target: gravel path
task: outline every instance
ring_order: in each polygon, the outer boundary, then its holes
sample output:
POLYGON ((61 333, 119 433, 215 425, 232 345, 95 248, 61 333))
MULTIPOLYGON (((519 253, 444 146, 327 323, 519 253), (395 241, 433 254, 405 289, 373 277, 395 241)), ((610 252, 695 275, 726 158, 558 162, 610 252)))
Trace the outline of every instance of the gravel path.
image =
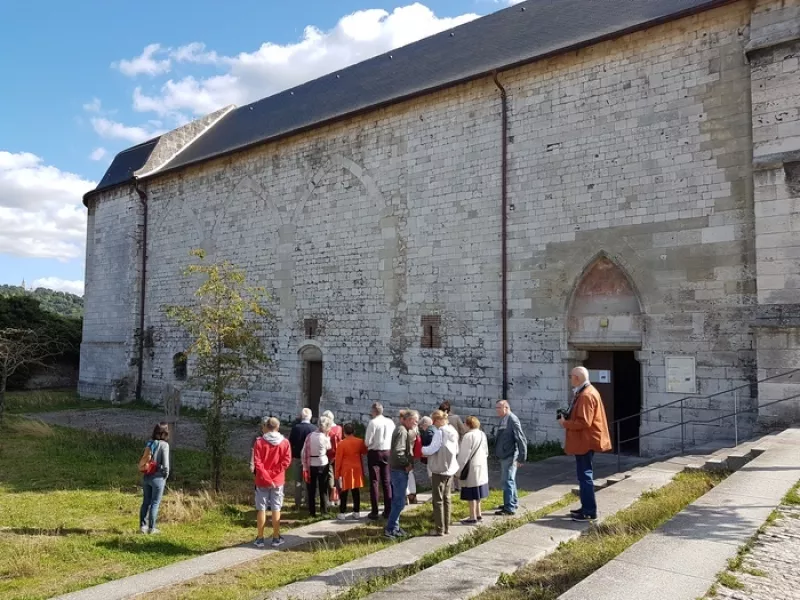
MULTIPOLYGON (((80 429, 96 430, 114 434, 130 436, 143 440, 148 439, 154 426, 163 416, 160 412, 113 408, 106 409, 72 410, 26 415, 30 418, 38 419, 47 423, 80 429)), ((205 449, 205 434, 200 420, 188 417, 182 417, 178 425, 177 438, 177 447, 201 451, 205 449)), ((229 453, 238 458, 249 460, 251 444, 258 433, 258 426, 238 423, 231 424, 231 435, 229 443, 229 453)))
POLYGON ((763 533, 758 538, 751 552, 746 555, 741 570, 731 573, 745 587, 741 590, 735 590, 719 585, 715 598, 725 600, 800 600, 800 541, 800 506, 779 506, 780 518, 763 533))

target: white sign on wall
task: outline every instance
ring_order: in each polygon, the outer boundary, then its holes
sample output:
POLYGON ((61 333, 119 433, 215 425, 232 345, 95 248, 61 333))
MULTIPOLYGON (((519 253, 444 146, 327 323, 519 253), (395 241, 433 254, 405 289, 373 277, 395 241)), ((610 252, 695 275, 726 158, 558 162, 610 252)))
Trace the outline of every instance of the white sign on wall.
POLYGON ((667 385, 667 393, 696 394, 696 386, 695 357, 689 356, 665 356, 665 365, 667 385))

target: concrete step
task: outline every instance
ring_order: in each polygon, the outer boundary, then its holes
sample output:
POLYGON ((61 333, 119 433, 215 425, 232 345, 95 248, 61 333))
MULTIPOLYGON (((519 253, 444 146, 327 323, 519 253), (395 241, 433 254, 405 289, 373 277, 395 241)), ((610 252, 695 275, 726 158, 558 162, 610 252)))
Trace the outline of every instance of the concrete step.
POLYGON ((735 557, 740 547, 749 541, 779 504, 784 496, 800 479, 800 429, 789 429, 765 443, 763 448, 752 448, 748 453, 762 452, 705 495, 687 507, 662 527, 648 535, 563 595, 559 600, 617 600, 623 598, 627 600, 691 600, 704 596, 715 581, 717 574, 725 569, 730 559, 735 557))
MULTIPOLYGON (((195 578, 259 560, 272 553, 298 548, 309 543, 366 525, 364 521, 342 521, 332 520, 318 522, 294 529, 288 530, 284 533, 285 543, 281 550, 256 548, 250 544, 229 548, 172 564, 167 566, 56 597, 54 600, 123 600, 185 582, 195 578)), ((431 494, 417 494, 418 502, 430 502, 431 494)), ((419 505, 406 506, 406 510, 412 510, 419 505)))
MULTIPOLYGON (((580 508, 576 503, 567 508, 520 527, 483 544, 435 565, 385 589, 368 596, 369 600, 398 600, 411 596, 418 600, 466 600, 494 585, 501 574, 508 574, 554 551, 561 543, 577 538, 591 526, 584 523, 574 523, 569 517, 569 510, 580 508)), ((599 515, 599 523, 634 503, 644 491, 658 489, 669 483, 675 475, 686 468, 681 461, 669 460, 633 470, 629 477, 597 492, 597 500, 603 514, 599 515)))

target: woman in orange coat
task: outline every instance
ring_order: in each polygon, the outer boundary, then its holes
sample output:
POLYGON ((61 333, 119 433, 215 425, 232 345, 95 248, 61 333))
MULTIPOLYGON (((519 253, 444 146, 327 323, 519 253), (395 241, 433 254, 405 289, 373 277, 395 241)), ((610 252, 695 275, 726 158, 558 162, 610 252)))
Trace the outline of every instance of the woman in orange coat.
POLYGON ((362 457, 367 454, 367 448, 363 440, 354 435, 355 430, 353 424, 349 423, 343 426, 344 439, 338 443, 335 460, 335 474, 337 485, 340 490, 340 513, 336 518, 340 520, 349 519, 355 520, 360 518, 360 489, 363 485, 364 479, 362 457), (348 491, 352 491, 354 512, 346 516, 346 510, 348 491))

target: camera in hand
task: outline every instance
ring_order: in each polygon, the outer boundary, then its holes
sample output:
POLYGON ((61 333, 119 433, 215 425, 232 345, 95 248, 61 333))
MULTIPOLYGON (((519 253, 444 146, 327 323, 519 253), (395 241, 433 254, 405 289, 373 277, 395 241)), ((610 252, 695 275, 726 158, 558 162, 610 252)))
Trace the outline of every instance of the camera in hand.
POLYGON ((557 419, 561 418, 568 419, 569 415, 568 411, 567 411, 563 409, 557 409, 557 419))

